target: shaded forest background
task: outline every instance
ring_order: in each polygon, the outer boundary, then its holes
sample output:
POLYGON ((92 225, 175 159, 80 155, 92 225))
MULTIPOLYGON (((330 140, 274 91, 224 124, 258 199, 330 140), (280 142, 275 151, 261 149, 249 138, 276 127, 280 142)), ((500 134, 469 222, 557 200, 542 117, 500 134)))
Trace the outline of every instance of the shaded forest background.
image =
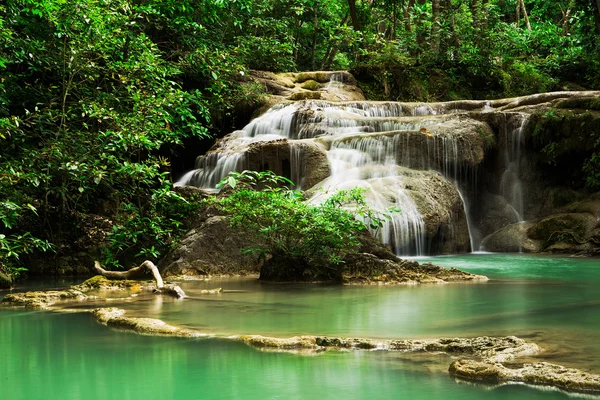
POLYGON ((29 255, 47 251, 47 261, 78 252, 93 253, 114 268, 145 258, 160 258, 186 230, 185 221, 199 205, 172 191, 171 167, 185 149, 207 138, 218 136, 246 122, 247 116, 239 107, 251 109, 261 103, 265 88, 248 80, 248 70, 292 71, 349 69, 355 74, 369 99, 434 101, 464 98, 498 98, 553 90, 600 89, 600 0, 130 0, 6 0, 0 10, 0 270, 15 276, 25 270, 29 255))

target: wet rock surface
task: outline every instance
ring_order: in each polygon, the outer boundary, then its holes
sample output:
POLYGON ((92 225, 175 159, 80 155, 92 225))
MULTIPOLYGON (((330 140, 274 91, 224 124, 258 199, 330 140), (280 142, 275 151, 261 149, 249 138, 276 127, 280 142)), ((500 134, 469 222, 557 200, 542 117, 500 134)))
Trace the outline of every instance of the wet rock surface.
POLYGON ((572 368, 568 368, 558 365, 544 362, 536 363, 528 363, 508 367, 502 364, 484 361, 468 360, 461 359, 453 362, 449 368, 449 373, 461 379, 490 383, 518 382, 535 385, 551 386, 569 391, 582 392, 600 392, 600 375, 591 374, 587 372, 572 368))
POLYGON ((333 101, 364 100, 364 96, 361 90, 357 87, 357 83, 353 75, 346 71, 315 71, 295 73, 275 73, 264 71, 250 71, 250 79, 263 85, 268 95, 272 98, 267 102, 272 105, 278 102, 283 102, 293 100, 318 99, 333 101))
POLYGON ((73 301, 84 303, 85 301, 96 297, 95 295, 91 296, 90 292, 101 290, 106 292, 117 291, 127 291, 131 293, 137 293, 141 291, 148 291, 158 294, 163 293, 180 298, 186 296, 177 285, 169 283, 163 286, 162 291, 158 291, 154 282, 149 281, 127 280, 111 280, 99 275, 97 275, 81 283, 62 290, 34 291, 7 294, 2 300, 0 304, 16 307, 22 307, 30 309, 48 309, 60 302, 73 301))
POLYGON ((0 271, 0 289, 7 289, 11 287, 13 282, 13 278, 8 275, 0 271))
POLYGON ((229 219, 224 216, 211 216, 198 226, 187 233, 176 248, 167 255, 158 265, 163 276, 196 275, 219 275, 230 274, 235 275, 258 274, 260 265, 255 255, 242 254, 243 249, 250 248, 257 245, 257 240, 239 230, 232 229, 229 225, 229 219))
POLYGON ((483 244, 486 250, 497 252, 515 252, 522 251, 527 252, 580 253, 594 255, 600 245, 600 201, 595 198, 599 195, 595 194, 580 201, 575 201, 547 213, 551 214, 542 219, 512 224, 500 229, 488 237, 483 244))
POLYGON ((125 311, 121 309, 113 308, 99 308, 92 311, 92 313, 99 322, 115 329, 134 332, 142 335, 161 336, 184 337, 198 337, 203 335, 195 332, 167 324, 160 319, 124 317, 125 311))

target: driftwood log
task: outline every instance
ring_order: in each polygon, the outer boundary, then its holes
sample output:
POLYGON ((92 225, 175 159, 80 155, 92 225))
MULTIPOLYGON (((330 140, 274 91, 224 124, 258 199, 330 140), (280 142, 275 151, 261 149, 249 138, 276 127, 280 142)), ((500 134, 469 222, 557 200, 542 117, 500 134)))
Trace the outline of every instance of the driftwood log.
POLYGON ((95 270, 101 275, 109 279, 122 280, 142 277, 145 273, 148 269, 152 274, 156 282, 156 288, 155 293, 164 293, 178 298, 182 298, 186 297, 185 293, 178 285, 172 284, 164 284, 163 280, 158 269, 155 264, 148 260, 145 260, 140 266, 132 268, 126 271, 108 271, 102 268, 99 262, 95 260, 94 264, 95 270))

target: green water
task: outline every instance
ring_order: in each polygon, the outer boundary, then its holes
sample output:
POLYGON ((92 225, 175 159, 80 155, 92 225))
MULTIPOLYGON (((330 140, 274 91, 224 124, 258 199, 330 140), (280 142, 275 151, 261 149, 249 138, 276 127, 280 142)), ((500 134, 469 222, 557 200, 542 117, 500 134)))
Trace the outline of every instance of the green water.
MULTIPOLYGON (((426 399, 542 399, 566 398, 566 394, 515 385, 493 388, 456 383, 444 372, 451 360, 447 356, 373 352, 328 353, 310 356, 261 352, 236 342, 211 339, 189 340, 146 337, 112 331, 99 325, 88 314, 62 314, 0 310, 0 399, 169 398, 282 399, 370 399, 387 398, 426 399)), ((530 338, 548 348, 544 359, 600 372, 600 260, 516 255, 469 255, 434 258, 436 263, 484 274, 493 279, 489 283, 422 286, 343 287, 322 285, 265 285, 250 279, 213 280, 206 282, 187 282, 182 285, 191 298, 180 301, 142 294, 134 303, 116 299, 99 305, 122 306, 132 315, 154 316, 170 322, 216 333, 255 333, 282 336, 305 333, 390 338, 491 335, 515 334, 530 338), (221 286, 227 291, 220 295, 200 295, 199 290, 221 286)))

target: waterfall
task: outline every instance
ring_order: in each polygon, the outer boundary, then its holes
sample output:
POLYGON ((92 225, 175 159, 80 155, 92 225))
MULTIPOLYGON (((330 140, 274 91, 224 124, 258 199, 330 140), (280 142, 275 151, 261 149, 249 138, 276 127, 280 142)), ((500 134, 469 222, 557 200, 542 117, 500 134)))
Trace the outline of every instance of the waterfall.
MULTIPOLYGON (((462 121, 449 115, 458 110, 448 110, 446 105, 381 102, 342 102, 336 103, 320 100, 309 100, 276 105, 244 127, 219 141, 208 154, 197 159, 195 170, 185 174, 176 185, 191 185, 211 189, 230 172, 246 169, 270 169, 290 178, 302 189, 311 189, 305 186, 307 147, 320 150, 329 166, 329 177, 319 184, 325 192, 317 192, 310 201, 317 202, 337 190, 361 187, 367 189, 364 196, 371 207, 382 214, 391 208, 402 211, 389 213, 382 227, 372 231, 382 242, 390 245, 398 255, 425 255, 427 249, 426 226, 424 218, 415 202, 415 195, 423 201, 435 201, 436 193, 420 194, 410 181, 416 179, 409 168, 423 171, 436 170, 450 182, 456 181, 476 156, 463 142, 462 121)), ((336 85, 342 85, 342 76, 333 75, 328 85, 329 90, 336 90, 336 85)), ((469 207, 459 191, 467 215, 469 207)))
POLYGON ((470 216, 469 203, 465 196, 463 194, 459 184, 455 182, 458 192, 462 202, 467 221, 468 228, 469 232, 469 237, 471 253, 477 251, 478 249, 476 242, 477 230, 472 220, 472 217, 470 216))
POLYGON ((500 194, 510 206, 514 212, 518 222, 524 222, 523 186, 520 176, 521 147, 524 139, 523 133, 528 121, 528 116, 525 114, 513 114, 511 119, 504 124, 504 137, 505 141, 504 162, 504 171, 501 178, 500 185, 500 194))

